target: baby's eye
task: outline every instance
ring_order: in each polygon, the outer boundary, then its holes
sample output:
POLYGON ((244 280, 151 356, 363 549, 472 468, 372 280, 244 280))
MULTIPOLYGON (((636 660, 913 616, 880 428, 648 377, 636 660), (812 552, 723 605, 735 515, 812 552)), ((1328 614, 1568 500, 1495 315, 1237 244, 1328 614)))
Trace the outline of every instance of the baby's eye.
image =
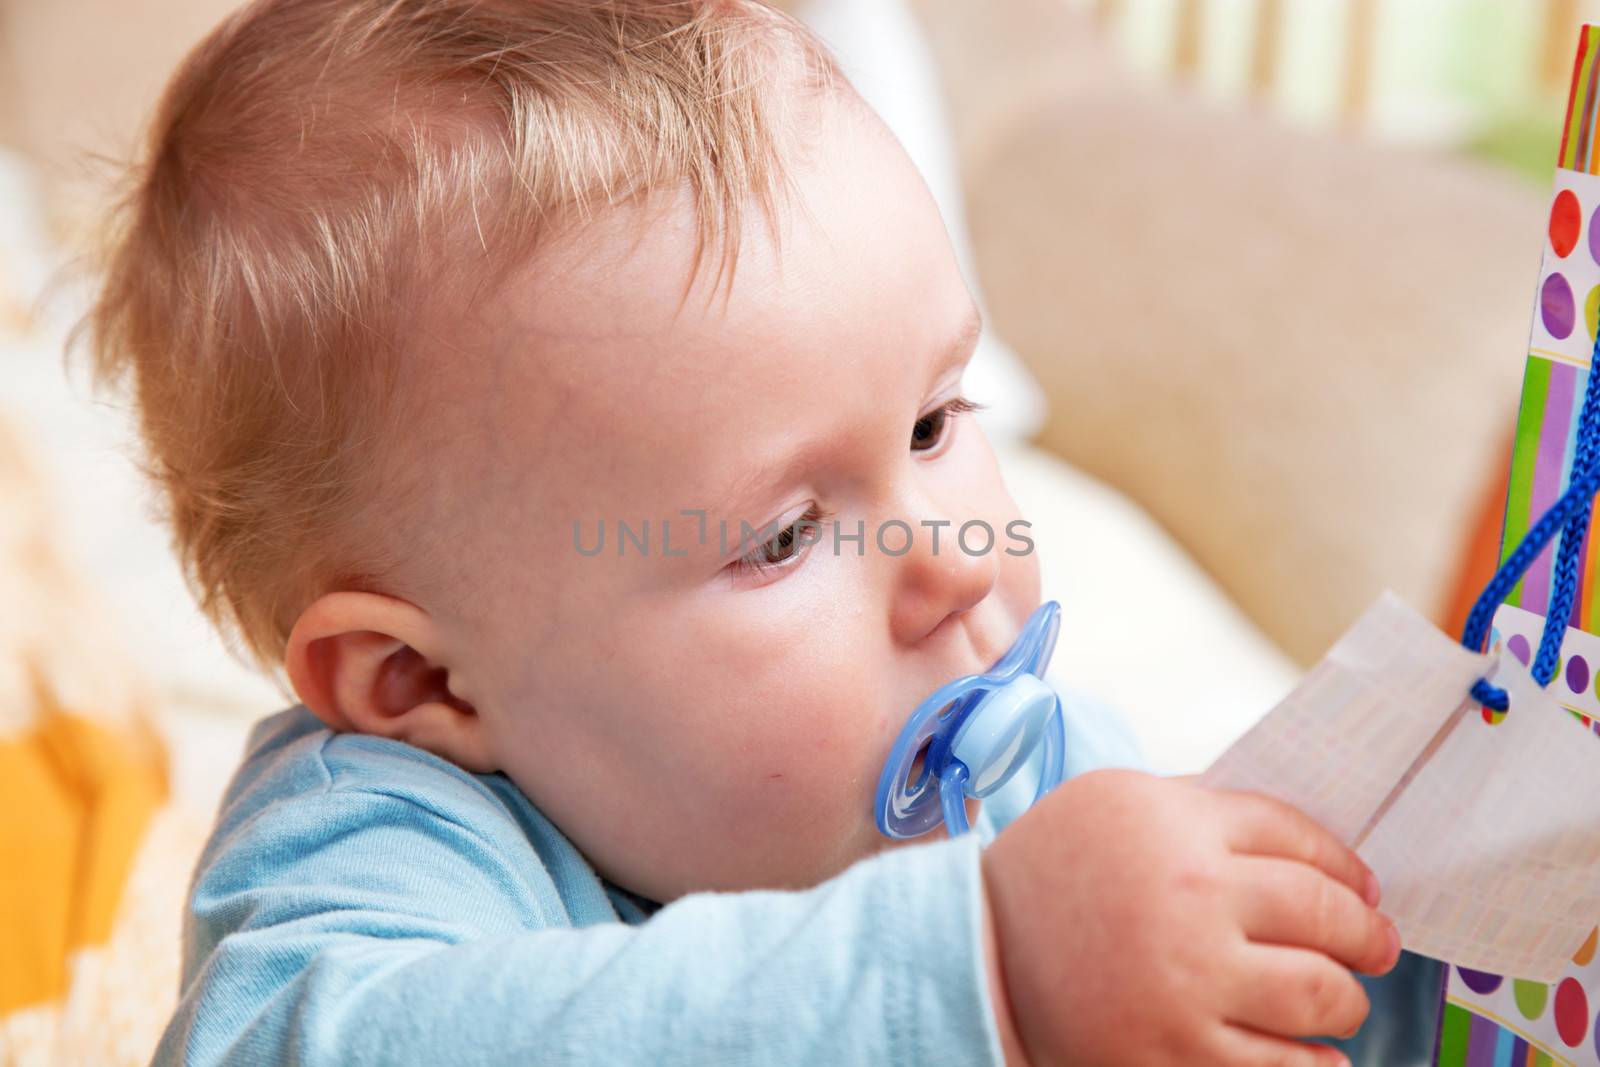
POLYGON ((797 520, 789 524, 742 556, 735 564, 738 569, 760 572, 787 566, 799 559, 807 547, 818 539, 820 523, 826 516, 817 505, 811 504, 797 520))
POLYGON ((936 448, 945 437, 949 422, 959 415, 980 409, 984 406, 958 396, 916 420, 913 427, 910 446, 912 451, 927 451, 936 448))

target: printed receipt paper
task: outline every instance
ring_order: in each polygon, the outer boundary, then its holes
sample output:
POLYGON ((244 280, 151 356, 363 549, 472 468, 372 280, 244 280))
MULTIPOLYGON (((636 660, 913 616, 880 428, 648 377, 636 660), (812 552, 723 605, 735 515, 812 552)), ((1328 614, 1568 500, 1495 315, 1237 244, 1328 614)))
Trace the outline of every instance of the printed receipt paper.
POLYGON ((1355 849, 1381 880, 1382 910, 1396 921, 1406 949, 1474 969, 1540 981, 1557 979, 1600 918, 1600 739, 1543 691, 1514 657, 1472 654, 1390 594, 1383 595, 1284 700, 1201 775, 1203 785, 1263 792, 1299 806, 1355 849), (1491 725, 1468 691, 1484 675, 1510 693, 1510 707, 1500 722, 1491 725))

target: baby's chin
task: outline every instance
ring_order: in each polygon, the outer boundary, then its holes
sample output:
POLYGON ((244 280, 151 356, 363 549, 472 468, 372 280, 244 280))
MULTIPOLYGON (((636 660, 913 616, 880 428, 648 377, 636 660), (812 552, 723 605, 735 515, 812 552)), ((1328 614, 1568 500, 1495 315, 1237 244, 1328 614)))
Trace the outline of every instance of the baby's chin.
MULTIPOLYGON (((926 832, 911 838, 893 838, 884 834, 877 826, 875 809, 877 780, 873 779, 872 809, 866 812, 854 831, 845 831, 839 834, 839 841, 849 843, 838 860, 833 861, 827 874, 814 880, 817 884, 846 869, 855 863, 885 851, 909 845, 924 844, 948 840, 951 835, 942 819, 926 832)), ((968 825, 976 829, 982 809, 982 800, 967 796, 965 803, 968 825)))
MULTIPOLYGON (((735 832, 725 825, 720 833, 709 827, 668 852, 657 852, 658 865, 613 871, 585 852, 603 878, 639 896, 663 904, 696 892, 738 892, 756 890, 805 890, 822 884, 861 861, 902 844, 879 833, 869 811, 846 819, 829 819, 827 812, 818 812, 818 817, 802 825, 743 826, 735 832), (832 832, 821 829, 825 821, 832 823, 832 832)), ((624 842, 615 842, 623 855, 638 854, 624 842)), ((920 840, 935 839, 933 833, 920 840)))

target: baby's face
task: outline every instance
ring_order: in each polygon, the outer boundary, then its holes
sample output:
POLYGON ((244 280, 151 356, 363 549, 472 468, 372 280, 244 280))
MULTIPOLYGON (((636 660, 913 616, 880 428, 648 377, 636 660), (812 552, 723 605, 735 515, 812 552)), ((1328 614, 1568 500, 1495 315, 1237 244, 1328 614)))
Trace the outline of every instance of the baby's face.
POLYGON ((708 298, 709 273, 680 305, 694 229, 688 205, 650 217, 616 212, 538 262, 480 316, 492 359, 462 361, 439 401, 464 414, 438 468, 450 471, 456 581, 472 593, 454 615, 460 676, 499 765, 612 881, 659 901, 693 890, 812 885, 890 843, 875 831, 872 806, 878 775, 897 734, 918 702, 951 677, 986 669, 1011 644, 1040 595, 1036 559, 1007 526, 1019 517, 976 421, 949 413, 977 335, 977 316, 934 203, 903 151, 873 116, 830 105, 811 162, 791 163, 800 210, 785 210, 781 259, 753 208, 730 293, 708 298))

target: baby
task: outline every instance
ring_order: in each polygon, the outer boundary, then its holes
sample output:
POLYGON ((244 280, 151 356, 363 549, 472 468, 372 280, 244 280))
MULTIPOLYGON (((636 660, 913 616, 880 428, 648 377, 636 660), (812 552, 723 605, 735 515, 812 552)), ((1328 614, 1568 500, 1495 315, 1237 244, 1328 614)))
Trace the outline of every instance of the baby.
MULTIPOLYGON (((301 704, 258 726, 194 876, 181 1003, 156 1057, 159 1063, 684 1063, 1335 1064, 1341 1053, 1297 1038, 1354 1033, 1369 1009, 1356 977, 1392 968, 1399 943, 1362 861, 1305 816, 1274 801, 1116 769, 1074 776, 1036 805, 968 802, 979 832, 897 845, 874 826, 873 793, 890 747, 916 704, 949 679, 989 668, 1040 601, 1039 565, 960 384, 981 325, 933 202, 903 151, 798 23, 750 0, 262 0, 232 18, 191 54, 168 89, 123 212, 89 330, 102 374, 131 381, 180 552, 204 608, 271 670, 281 667, 301 704)), ((1067 701, 1069 769, 1135 760, 1112 718, 1067 701)))

